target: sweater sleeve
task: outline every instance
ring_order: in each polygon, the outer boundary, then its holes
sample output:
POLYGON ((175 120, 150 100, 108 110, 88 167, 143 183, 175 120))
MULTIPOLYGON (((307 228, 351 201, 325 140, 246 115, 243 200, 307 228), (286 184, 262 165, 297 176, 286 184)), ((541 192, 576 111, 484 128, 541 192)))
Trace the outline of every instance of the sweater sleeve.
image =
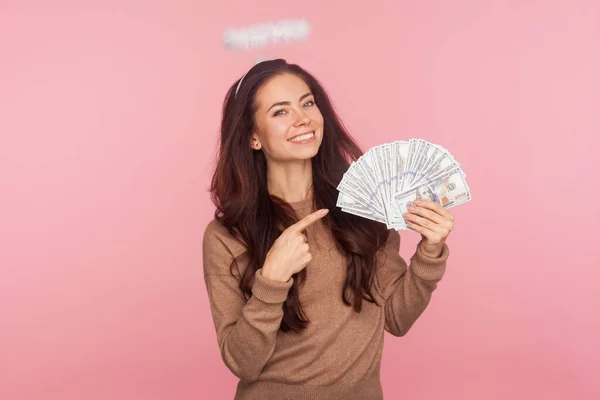
POLYGON ((382 293, 384 300, 385 324, 385 330, 396 337, 405 335, 417 319, 423 312, 429 303, 433 292, 444 274, 449 253, 448 245, 444 244, 441 255, 437 258, 431 258, 422 253, 419 245, 411 260, 409 267, 399 254, 400 236, 396 230, 390 230, 387 242, 383 250, 383 263, 380 267, 380 280, 382 287, 382 293))
POLYGON ((252 382, 257 380, 264 366, 274 351, 277 335, 283 315, 283 304, 294 281, 282 282, 272 281, 262 277, 260 269, 256 271, 250 299, 246 302, 239 287, 239 277, 231 276, 230 266, 234 257, 226 238, 227 233, 224 227, 213 220, 206 229, 203 239, 203 255, 204 277, 221 355, 224 362, 234 375, 245 381, 252 382))

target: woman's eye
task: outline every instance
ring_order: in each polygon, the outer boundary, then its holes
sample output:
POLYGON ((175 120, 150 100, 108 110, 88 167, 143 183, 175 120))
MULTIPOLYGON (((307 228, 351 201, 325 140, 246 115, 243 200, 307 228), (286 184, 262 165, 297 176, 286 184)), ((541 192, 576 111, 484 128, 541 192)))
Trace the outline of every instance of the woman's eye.
MULTIPOLYGON (((287 112, 285 111, 287 110, 282 109, 275 111, 273 114, 273 116, 278 116, 283 115, 287 112)), ((312 100, 307 102, 302 106, 307 107, 311 107, 315 105, 314 100, 313 102, 312 100)))

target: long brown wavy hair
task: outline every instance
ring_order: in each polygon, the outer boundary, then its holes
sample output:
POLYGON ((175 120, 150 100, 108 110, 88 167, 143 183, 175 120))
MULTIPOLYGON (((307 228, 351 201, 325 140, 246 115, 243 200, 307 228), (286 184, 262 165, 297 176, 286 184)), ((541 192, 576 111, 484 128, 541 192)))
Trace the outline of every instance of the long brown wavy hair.
MULTIPOLYGON (((352 306, 356 312, 361 312, 363 299, 378 304, 373 294, 376 254, 385 243, 388 233, 385 225, 341 211, 336 205, 338 194, 337 187, 351 162, 359 158, 363 153, 349 134, 335 111, 329 98, 321 83, 309 73, 297 65, 288 63, 282 59, 260 62, 253 66, 243 78, 233 83, 226 95, 223 106, 220 138, 216 165, 210 188, 211 198, 216 207, 215 218, 223 224, 231 234, 245 245, 246 251, 232 261, 231 272, 234 276, 234 268, 243 258, 248 264, 241 276, 239 286, 246 300, 252 296, 251 287, 256 270, 261 268, 272 245, 285 228, 299 220, 292 207, 284 201, 268 192, 266 160, 263 151, 255 151, 250 147, 251 135, 255 128, 256 96, 258 90, 271 78, 286 73, 297 75, 307 84, 324 119, 323 140, 318 152, 312 159, 313 198, 315 209, 328 208, 330 213, 322 220, 333 234, 337 247, 347 261, 347 276, 341 294, 344 304, 352 306)), ((307 327, 309 321, 303 311, 299 298, 299 289, 306 277, 306 268, 293 275, 293 284, 283 305, 284 315, 280 326, 280 330, 299 332, 307 327)))

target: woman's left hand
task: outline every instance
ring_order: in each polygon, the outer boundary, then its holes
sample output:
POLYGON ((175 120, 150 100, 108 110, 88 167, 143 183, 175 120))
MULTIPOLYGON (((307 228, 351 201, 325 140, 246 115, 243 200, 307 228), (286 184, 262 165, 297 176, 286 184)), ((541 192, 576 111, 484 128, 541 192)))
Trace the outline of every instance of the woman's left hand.
POLYGON ((403 215, 408 226, 412 229, 421 234, 423 239, 421 243, 421 251, 429 257, 436 258, 440 256, 446 239, 453 228, 455 219, 454 215, 441 205, 435 202, 427 200, 414 200, 415 206, 408 206, 408 212, 403 215))

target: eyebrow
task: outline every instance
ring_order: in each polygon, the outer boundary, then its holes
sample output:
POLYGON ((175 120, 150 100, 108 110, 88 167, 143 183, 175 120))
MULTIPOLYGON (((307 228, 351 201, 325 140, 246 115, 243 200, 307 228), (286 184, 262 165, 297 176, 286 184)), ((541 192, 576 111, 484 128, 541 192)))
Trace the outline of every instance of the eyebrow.
MULTIPOLYGON (((283 102, 278 102, 273 104, 267 111, 268 113, 273 107, 277 106, 284 105, 291 105, 291 102, 287 101, 281 101, 283 102)), ((309 91, 308 93, 306 93, 299 98, 299 101, 301 101, 305 98, 312 95, 311 91, 310 93, 309 91)))

